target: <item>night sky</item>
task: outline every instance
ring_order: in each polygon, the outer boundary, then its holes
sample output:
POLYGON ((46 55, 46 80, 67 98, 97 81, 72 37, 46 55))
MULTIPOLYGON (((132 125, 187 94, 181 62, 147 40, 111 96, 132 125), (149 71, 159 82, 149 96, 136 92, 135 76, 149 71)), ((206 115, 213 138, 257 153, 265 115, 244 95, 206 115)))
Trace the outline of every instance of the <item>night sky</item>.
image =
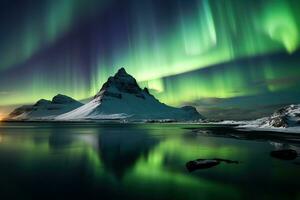
POLYGON ((283 105, 300 102, 300 21, 300 0, 157 0, 1 0, 0 8, 0 116, 16 105, 33 103, 41 98, 50 99, 59 92, 80 100, 87 99, 95 94, 110 75, 114 74, 118 68, 123 67, 136 78, 141 86, 149 87, 152 93, 163 102, 174 106, 193 105, 206 116, 214 118, 245 119, 263 116, 283 105))

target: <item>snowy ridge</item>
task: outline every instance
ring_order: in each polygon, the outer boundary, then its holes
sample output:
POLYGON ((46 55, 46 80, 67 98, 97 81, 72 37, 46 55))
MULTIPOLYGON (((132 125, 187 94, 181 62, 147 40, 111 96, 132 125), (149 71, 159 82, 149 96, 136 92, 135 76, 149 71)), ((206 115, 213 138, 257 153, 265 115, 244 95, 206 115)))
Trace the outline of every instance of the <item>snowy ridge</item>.
POLYGON ((273 131, 283 132, 300 133, 300 105, 298 104, 296 105, 290 105, 282 108, 273 113, 270 117, 267 117, 251 121, 250 121, 245 122, 237 127, 241 128, 245 128, 249 130, 273 131))
POLYGON ((263 125, 267 126, 280 127, 286 127, 284 128, 298 126, 300 125, 300 106, 299 104, 297 105, 290 105, 282 108, 278 110, 268 118, 269 119, 265 121, 263 125))
POLYGON ((36 120, 50 120, 63 113, 69 112, 70 111, 83 105, 79 102, 75 100, 70 97, 63 95, 59 94, 55 96, 54 96, 52 100, 53 101, 42 99, 38 101, 33 105, 27 105, 17 108, 12 112, 11 112, 5 120, 12 121, 36 120))
POLYGON ((129 116, 127 115, 122 113, 116 114, 94 113, 94 111, 101 103, 99 105, 98 99, 93 99, 93 100, 82 106, 76 109, 64 114, 60 115, 56 117, 56 120, 71 120, 90 119, 121 119, 126 118, 129 116))
POLYGON ((296 104, 298 105, 290 105, 282 108, 274 112, 271 116, 258 119, 249 121, 235 121, 229 120, 218 122, 210 122, 207 124, 226 125, 236 125, 235 128, 240 129, 244 131, 272 131, 277 132, 296 133, 300 133, 300 104, 296 104))

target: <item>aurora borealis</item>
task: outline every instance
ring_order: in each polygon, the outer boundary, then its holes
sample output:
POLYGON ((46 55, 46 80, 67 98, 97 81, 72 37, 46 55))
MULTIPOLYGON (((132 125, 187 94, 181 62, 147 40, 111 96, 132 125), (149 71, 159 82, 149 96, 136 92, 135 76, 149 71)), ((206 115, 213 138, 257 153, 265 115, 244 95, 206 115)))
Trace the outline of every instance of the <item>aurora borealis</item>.
MULTIPOLYGON (((300 16, 299 12, 300 2, 296 0, 255 0, 251 1, 229 0, 93 0, 86 1, 75 0, 5 0, 0 2, 0 23, 1 27, 0 38, 0 110, 7 106, 32 103, 41 98, 49 99, 60 92, 78 99, 85 99, 94 95, 110 75, 114 74, 118 68, 123 67, 136 78, 140 85, 149 87, 162 102, 176 106, 187 104, 195 105, 201 112, 221 113, 219 117, 233 116, 232 109, 237 110, 242 113, 289 103, 299 103, 300 99, 299 89, 300 77, 300 16)), ((263 113, 253 113, 253 117, 257 115, 263 115, 263 113)))

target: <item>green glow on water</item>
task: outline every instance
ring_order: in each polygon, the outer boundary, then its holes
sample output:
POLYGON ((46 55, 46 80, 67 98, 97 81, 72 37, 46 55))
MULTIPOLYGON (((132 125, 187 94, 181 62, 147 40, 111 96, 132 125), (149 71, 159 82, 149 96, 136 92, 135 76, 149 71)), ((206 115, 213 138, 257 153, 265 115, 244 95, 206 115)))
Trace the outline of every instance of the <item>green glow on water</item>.
MULTIPOLYGON (((275 148, 268 141, 251 141, 228 138, 195 135, 183 128, 192 127, 188 125, 165 125, 147 124, 132 125, 66 124, 54 125, 50 123, 38 124, 34 123, 24 125, 15 123, 11 124, 1 124, 0 131, 0 158, 4 164, 0 171, 1 177, 8 178, 14 183, 13 188, 21 185, 25 175, 27 184, 36 184, 36 178, 49 182, 54 181, 57 187, 63 186, 67 188, 78 184, 82 190, 92 191, 96 189, 97 195, 104 195, 98 191, 104 189, 111 195, 120 194, 143 197, 149 196, 176 199, 184 199, 207 198, 218 199, 222 198, 241 199, 255 191, 255 196, 267 195, 271 198, 277 197, 296 196, 298 192, 290 193, 289 189, 282 187, 282 181, 289 181, 289 188, 297 188, 297 166, 293 164, 274 159, 269 156, 269 151, 275 148), (215 167, 190 173, 185 169, 185 162, 199 158, 218 158, 238 160, 240 164, 230 164, 222 163, 215 167), (267 183, 272 184, 272 190, 259 190, 267 183), (79 181, 68 185, 63 184, 74 180, 79 181), (5 167, 6 163, 12 164, 10 168, 5 167), (17 172, 18 176, 9 176, 17 172), (279 186, 282 190, 277 190, 279 186)), ((4 183, 9 188, 10 184, 4 183)))

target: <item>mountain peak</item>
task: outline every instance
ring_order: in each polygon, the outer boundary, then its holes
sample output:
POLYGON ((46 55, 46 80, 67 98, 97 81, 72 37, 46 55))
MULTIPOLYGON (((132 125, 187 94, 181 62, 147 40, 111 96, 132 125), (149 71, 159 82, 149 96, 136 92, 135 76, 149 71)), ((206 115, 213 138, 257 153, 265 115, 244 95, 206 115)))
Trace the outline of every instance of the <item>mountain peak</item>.
POLYGON ((74 99, 68 96, 60 94, 58 94, 52 98, 52 103, 55 104, 66 104, 73 103, 77 103, 79 102, 74 99))
POLYGON ((95 95, 93 100, 82 106, 70 112, 61 115, 55 118, 59 120, 88 119, 122 119, 145 120, 187 120, 198 120, 203 118, 197 111, 195 108, 191 107, 178 108, 172 107, 160 102, 151 94, 147 88, 141 89, 137 83, 135 78, 126 72, 125 68, 120 68, 114 76, 110 76, 106 82, 103 85, 100 91, 95 95))
POLYGON ((125 68, 121 67, 117 72, 115 75, 115 76, 119 76, 117 75, 122 76, 130 75, 126 72, 125 68))
POLYGON ((136 96, 144 98, 144 95, 142 94, 142 90, 137 83, 136 79, 132 76, 126 72, 125 68, 120 68, 117 73, 113 76, 109 77, 108 79, 103 85, 101 89, 98 93, 94 98, 105 95, 119 98, 122 96, 121 93, 126 93, 135 94, 136 96))
POLYGON ((109 77, 108 81, 121 82, 130 83, 128 82, 132 83, 136 83, 136 81, 134 77, 127 73, 125 69, 122 66, 122 69, 121 67, 113 77, 109 77))
POLYGON ((41 99, 37 101, 34 105, 35 106, 42 106, 45 105, 43 106, 51 104, 51 101, 43 99, 41 99))

